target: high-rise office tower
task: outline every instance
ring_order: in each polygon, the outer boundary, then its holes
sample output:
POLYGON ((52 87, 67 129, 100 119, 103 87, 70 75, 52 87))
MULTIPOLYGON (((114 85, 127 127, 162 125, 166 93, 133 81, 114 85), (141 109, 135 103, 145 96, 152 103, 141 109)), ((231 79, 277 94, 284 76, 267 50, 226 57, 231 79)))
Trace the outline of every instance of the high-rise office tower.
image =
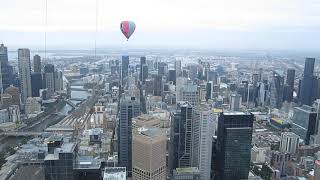
POLYGON ((176 70, 172 69, 169 70, 168 81, 172 81, 175 86, 176 84, 176 70))
POLYGON ((0 47, 0 63, 3 64, 7 64, 8 62, 8 55, 7 48, 8 47, 4 46, 4 44, 1 44, 0 47))
POLYGON ((167 75, 168 67, 168 65, 167 64, 163 62, 159 62, 158 65, 158 75, 165 76, 167 75))
POLYGON ((60 143, 56 142, 56 138, 51 140, 48 144, 51 143, 50 144, 58 145, 57 147, 53 147, 49 145, 48 145, 48 149, 52 149, 45 158, 44 163, 44 168, 45 180, 54 180, 52 179, 61 180, 74 180, 74 166, 76 155, 76 143, 63 143, 62 139, 60 143), (56 151, 53 149, 57 149, 56 151))
POLYGON ((34 72, 37 73, 41 73, 41 57, 39 55, 35 55, 33 58, 33 64, 34 72))
POLYGON ((62 71, 56 70, 54 73, 55 78, 54 76, 55 81, 54 86, 55 84, 55 91, 59 91, 63 90, 63 76, 62 71))
POLYGON ((129 65, 129 56, 122 56, 121 67, 121 82, 123 86, 124 80, 125 78, 129 76, 128 75, 129 69, 128 71, 129 65))
POLYGON ((186 101, 190 103, 193 106, 197 106, 199 103, 199 97, 198 86, 194 84, 190 83, 188 83, 188 84, 177 90, 181 91, 179 92, 179 96, 180 95, 182 96, 180 97, 182 101, 186 101))
POLYGON ((32 96, 31 77, 31 70, 30 57, 30 53, 29 49, 18 49, 18 62, 19 72, 20 82, 21 100, 23 104, 24 104, 27 99, 27 98, 32 96))
POLYGON ((259 74, 255 73, 253 74, 252 75, 252 83, 254 86, 258 86, 257 85, 259 81, 259 74))
POLYGON ((317 131, 317 126, 316 128, 317 120, 317 114, 316 110, 312 107, 305 105, 304 105, 300 107, 295 107, 292 119, 292 132, 293 132, 301 137, 300 138, 304 140, 307 145, 310 143, 310 137, 316 133, 317 131))
POLYGON ((153 93, 154 91, 153 95, 156 96, 161 96, 163 91, 162 75, 155 75, 154 77, 154 81, 153 84, 154 86, 153 93))
POLYGON ((286 84, 288 84, 293 90, 294 86, 295 74, 295 69, 288 69, 287 72, 287 77, 286 84))
POLYGON ((232 94, 230 97, 230 110, 233 111, 238 111, 240 110, 241 102, 242 99, 241 95, 237 94, 232 94))
POLYGON ((174 69, 175 67, 176 73, 176 77, 180 77, 181 75, 181 60, 175 60, 174 69))
POLYGON ((118 162, 120 167, 126 167, 128 173, 131 178, 132 166, 132 118, 140 115, 141 111, 140 110, 140 104, 139 100, 134 97, 129 98, 127 97, 123 97, 120 101, 120 106, 119 119, 117 128, 118 138, 118 162))
POLYGON ((140 57, 140 70, 139 77, 141 78, 139 78, 142 83, 143 81, 143 65, 146 65, 146 57, 140 57))
POLYGON ((145 84, 145 82, 148 77, 148 65, 146 64, 145 63, 142 67, 142 84, 145 84))
POLYGON ((283 77, 278 74, 275 73, 272 80, 270 84, 270 106, 273 108, 281 108, 283 99, 283 95, 284 81, 283 77))
POLYGON ((40 97, 40 89, 42 89, 42 73, 36 72, 35 72, 31 74, 31 79, 32 93, 32 97, 40 97))
POLYGON ((218 122, 217 150, 217 169, 218 167, 217 176, 222 180, 247 179, 248 177, 250 166, 250 154, 252 137, 253 119, 253 115, 248 113, 238 112, 233 112, 229 113, 225 112, 220 114, 218 122))
POLYGON ((169 170, 171 176, 174 169, 188 167, 192 167, 192 106, 188 103, 184 102, 180 102, 177 106, 177 110, 171 114, 171 130, 170 134, 169 157, 169 170))
POLYGON ((4 91, 7 88, 12 84, 13 84, 13 67, 9 65, 8 60, 8 56, 7 47, 2 44, 0 46, 0 92, 4 91))
POLYGON ((213 70, 209 71, 207 77, 207 81, 211 81, 214 83, 212 84, 217 84, 218 82, 218 73, 215 71, 211 71, 213 70))
POLYGON ((313 74, 314 70, 315 58, 306 58, 305 63, 304 71, 302 81, 301 79, 301 83, 299 91, 299 100, 301 103, 302 104, 308 105, 310 106, 316 98, 317 96, 317 89, 318 85, 316 77, 313 74))
POLYGON ((206 89, 206 100, 209 101, 207 100, 212 99, 213 95, 212 97, 213 93, 212 94, 213 89, 213 83, 214 82, 211 81, 207 82, 206 89))
POLYGON ((55 91, 55 77, 54 75, 55 69, 53 64, 46 64, 44 68, 44 80, 45 88, 47 88, 49 94, 52 95, 55 91))
POLYGON ((134 131, 132 137, 133 135, 132 144, 132 173, 133 179, 138 180, 155 180, 153 179, 162 180, 166 180, 166 153, 167 155, 166 147, 167 139, 166 132, 158 128, 140 128, 134 131))
POLYGON ((192 120, 193 120, 192 133, 192 167, 199 167, 199 168, 201 175, 201 179, 206 180, 210 179, 211 162, 212 150, 212 138, 214 135, 214 120, 215 116, 209 106, 206 106, 202 105, 204 106, 199 106, 193 109, 192 120))
POLYGON ((285 132, 281 133, 280 150, 282 152, 288 153, 295 154, 298 148, 299 144, 299 136, 292 132, 285 132))
POLYGON ((287 70, 287 74, 286 85, 284 87, 284 100, 290 102, 292 101, 293 97, 294 84, 295 76, 295 70, 293 69, 289 69, 287 70))

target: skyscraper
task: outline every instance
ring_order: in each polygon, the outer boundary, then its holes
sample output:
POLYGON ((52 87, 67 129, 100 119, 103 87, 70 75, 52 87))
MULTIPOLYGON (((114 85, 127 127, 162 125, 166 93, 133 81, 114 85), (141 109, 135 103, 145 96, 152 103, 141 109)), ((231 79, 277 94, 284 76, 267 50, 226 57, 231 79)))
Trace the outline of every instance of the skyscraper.
POLYGON ((145 82, 148 77, 148 65, 146 64, 145 63, 142 67, 142 84, 145 84, 145 82))
POLYGON ((34 72, 37 73, 41 73, 41 57, 39 55, 35 55, 33 58, 33 62, 34 72))
POLYGON ((35 72, 31 74, 31 79, 32 93, 32 97, 40 97, 40 89, 42 89, 42 74, 38 72, 35 72))
POLYGON ((167 75, 168 66, 169 65, 163 62, 159 62, 158 65, 158 75, 165 76, 167 75))
POLYGON ((188 84, 177 90, 181 91, 180 92, 181 97, 179 97, 182 101, 186 101, 190 103, 193 106, 195 106, 199 104, 199 97, 198 86, 196 84, 188 83, 188 84))
POLYGON ((165 131, 158 128, 140 128, 133 132, 132 153, 132 169, 133 179, 138 180, 155 180, 153 179, 162 180, 166 180, 166 147, 167 137, 165 131))
POLYGON ((296 134, 300 136, 300 138, 304 140, 307 145, 309 144, 311 135, 315 135, 315 134, 317 130, 316 123, 317 125, 317 113, 315 109, 309 106, 305 105, 304 105, 300 107, 296 107, 293 109, 294 111, 292 119, 292 131, 296 134))
POLYGON ((230 97, 231 101, 230 99, 230 110, 233 111, 238 111, 240 110, 241 102, 242 98, 241 95, 237 94, 232 94, 230 97))
POLYGON ((122 56, 121 67, 121 81, 123 86, 124 80, 127 76, 128 77, 129 60, 129 56, 122 56))
POLYGON ((7 64, 8 62, 8 55, 7 48, 8 47, 4 46, 4 44, 1 44, 0 47, 0 63, 3 64, 7 64))
POLYGON ((206 180, 210 179, 211 164, 212 148, 212 138, 214 135, 214 120, 215 116, 212 111, 210 107, 202 105, 197 107, 193 109, 192 119, 193 123, 192 129, 192 143, 193 141, 192 150, 192 167, 199 167, 199 168, 201 175, 201 179, 206 180))
POLYGON ((252 136, 253 119, 253 115, 251 114, 240 112, 235 112, 229 113, 225 112, 220 114, 218 122, 217 150, 217 158, 218 162, 217 166, 218 170, 217 175, 220 179, 226 180, 243 179, 247 179, 248 177, 250 166, 250 155, 252 136))
POLYGON ((162 95, 163 87, 162 79, 162 75, 155 75, 154 78, 154 83, 153 81, 154 88, 153 93, 154 91, 153 95, 156 96, 160 96, 162 95))
POLYGON ((117 129, 118 137, 118 162, 120 167, 126 167, 128 173, 131 178, 132 166, 132 118, 140 115, 140 102, 134 97, 129 98, 127 97, 123 97, 120 101, 120 108, 118 125, 117 129))
POLYGON ((301 83, 299 91, 299 100, 301 103, 302 104, 308 105, 310 106, 316 98, 317 96, 317 89, 318 85, 316 77, 313 74, 314 70, 315 58, 306 58, 305 63, 304 71, 302 81, 301 79, 301 83))
POLYGON ((283 99, 283 95, 284 81, 283 77, 276 73, 275 72, 272 80, 270 84, 270 106, 273 108, 281 108, 283 99))
POLYGON ((139 78, 142 83, 143 81, 143 65, 146 65, 146 57, 140 57, 140 71, 139 78))
POLYGON ((169 157, 169 169, 171 176, 174 169, 188 167, 192 167, 192 106, 185 102, 180 102, 177 106, 177 110, 171 114, 171 130, 170 134, 169 157))
POLYGON ((174 64, 176 72, 176 77, 180 77, 181 75, 181 61, 179 60, 175 60, 175 64, 174 64))
POLYGON ((293 90, 294 86, 295 74, 295 69, 288 69, 287 72, 287 77, 286 84, 289 85, 293 90))
POLYGON ((62 71, 56 70, 55 69, 54 76, 55 84, 54 82, 55 91, 59 91, 63 90, 63 76, 62 71))
POLYGON ((177 70, 171 69, 169 71, 168 77, 168 81, 172 81, 175 86, 176 84, 176 71, 177 70))
POLYGON ((6 89, 7 88, 12 84, 13 84, 13 67, 9 65, 8 60, 8 56, 7 47, 5 47, 2 43, 0 46, 0 92, 6 89))
POLYGON ((55 77, 54 75, 55 69, 53 64, 46 64, 44 68, 44 80, 45 88, 47 88, 49 94, 52 95, 55 91, 55 77))
POLYGON ((20 82, 21 100, 23 104, 24 104, 27 98, 32 96, 31 79, 31 72, 30 57, 30 53, 29 49, 18 49, 18 62, 19 72, 20 82))

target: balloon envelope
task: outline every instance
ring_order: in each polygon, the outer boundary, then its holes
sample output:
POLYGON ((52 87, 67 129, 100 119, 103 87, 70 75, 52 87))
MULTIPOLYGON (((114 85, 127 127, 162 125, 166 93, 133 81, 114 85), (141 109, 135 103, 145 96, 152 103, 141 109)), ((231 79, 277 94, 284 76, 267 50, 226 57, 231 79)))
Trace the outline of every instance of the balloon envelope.
POLYGON ((130 21, 122 21, 120 25, 120 29, 121 31, 127 39, 129 39, 131 35, 132 35, 135 30, 136 25, 135 24, 134 22, 130 21))

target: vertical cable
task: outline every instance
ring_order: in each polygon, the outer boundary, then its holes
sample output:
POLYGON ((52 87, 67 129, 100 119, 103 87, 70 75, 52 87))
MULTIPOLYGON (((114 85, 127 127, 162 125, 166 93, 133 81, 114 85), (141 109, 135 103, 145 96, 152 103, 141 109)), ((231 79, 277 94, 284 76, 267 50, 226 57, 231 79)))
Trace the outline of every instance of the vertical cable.
POLYGON ((45 55, 44 59, 48 58, 47 57, 47 12, 48 8, 47 4, 47 0, 45 0, 45 26, 44 41, 44 54, 45 52, 44 56, 45 55))
POLYGON ((95 32, 95 40, 94 45, 95 51, 94 54, 95 52, 94 56, 96 56, 94 58, 96 62, 97 58, 97 39, 98 25, 98 0, 96 0, 96 17, 95 32))

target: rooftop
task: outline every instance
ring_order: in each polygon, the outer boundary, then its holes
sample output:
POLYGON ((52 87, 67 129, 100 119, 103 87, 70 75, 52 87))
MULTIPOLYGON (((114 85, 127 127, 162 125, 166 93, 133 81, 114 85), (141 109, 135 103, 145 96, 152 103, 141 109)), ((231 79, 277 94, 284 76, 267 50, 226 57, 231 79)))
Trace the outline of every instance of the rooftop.
POLYGON ((141 133, 143 135, 151 137, 156 137, 162 134, 162 133, 161 129, 157 128, 140 128, 138 129, 139 133, 141 133))
POLYGON ((198 168, 196 167, 190 167, 186 168, 176 168, 176 172, 181 173, 189 173, 200 172, 198 168))

